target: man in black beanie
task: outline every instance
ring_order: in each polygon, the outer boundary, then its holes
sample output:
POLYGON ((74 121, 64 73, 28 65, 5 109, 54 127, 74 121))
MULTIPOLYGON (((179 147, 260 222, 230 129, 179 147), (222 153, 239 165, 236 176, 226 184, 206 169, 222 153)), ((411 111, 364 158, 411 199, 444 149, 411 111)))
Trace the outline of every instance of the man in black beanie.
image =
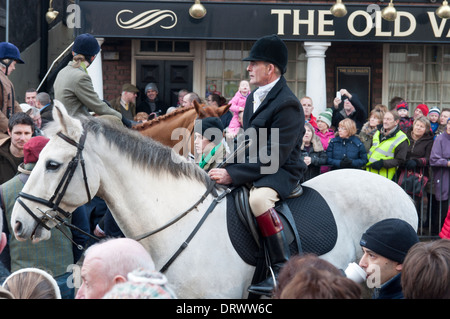
POLYGON ((359 264, 366 272, 368 276, 367 284, 369 288, 375 288, 373 298, 376 299, 403 299, 401 283, 401 274, 403 262, 410 248, 419 241, 417 233, 410 224, 400 219, 391 218, 383 220, 371 226, 362 236, 360 243, 364 253, 359 264))
POLYGON ((272 271, 266 279, 259 283, 253 284, 247 289, 252 293, 270 296, 276 283, 277 276, 282 266, 290 257, 289 247, 283 229, 283 225, 274 207, 276 202, 288 198, 297 185, 306 169, 306 165, 300 157, 300 149, 304 131, 305 116, 299 100, 290 89, 283 75, 286 71, 288 59, 288 49, 284 42, 276 35, 270 35, 261 38, 254 44, 248 57, 242 60, 249 61, 247 68, 251 84, 258 87, 247 98, 243 116, 243 124, 244 134, 251 136, 252 144, 256 145, 257 151, 250 147, 244 161, 230 163, 224 168, 215 168, 208 171, 211 178, 220 184, 239 186, 251 184, 249 200, 251 210, 256 219, 267 249, 272 271))

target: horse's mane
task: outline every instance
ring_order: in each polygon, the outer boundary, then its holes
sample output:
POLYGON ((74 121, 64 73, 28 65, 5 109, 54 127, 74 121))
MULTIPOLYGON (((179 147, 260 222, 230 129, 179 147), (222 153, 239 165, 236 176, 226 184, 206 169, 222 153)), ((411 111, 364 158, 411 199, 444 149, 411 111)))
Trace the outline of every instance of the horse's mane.
MULTIPOLYGON (((103 136, 110 145, 113 145, 133 163, 139 165, 145 169, 150 169, 157 173, 166 172, 178 178, 183 176, 203 182, 207 186, 212 182, 207 173, 194 163, 188 161, 184 158, 175 153, 172 149, 148 137, 146 137, 136 131, 117 125, 113 125, 105 119, 81 117, 78 119, 81 121, 86 132, 92 134, 96 137, 103 136), (175 156, 179 161, 178 163, 173 160, 172 156, 175 156)), ((49 124, 45 131, 48 136, 52 136, 52 133, 56 133, 56 128, 59 127, 56 123, 49 124)))
POLYGON ((144 123, 139 124, 133 127, 135 129, 139 131, 139 130, 143 130, 152 126, 159 124, 159 123, 172 118, 178 115, 194 109, 196 107, 192 106, 187 106, 189 107, 182 107, 178 108, 171 112, 157 117, 151 120, 144 123))

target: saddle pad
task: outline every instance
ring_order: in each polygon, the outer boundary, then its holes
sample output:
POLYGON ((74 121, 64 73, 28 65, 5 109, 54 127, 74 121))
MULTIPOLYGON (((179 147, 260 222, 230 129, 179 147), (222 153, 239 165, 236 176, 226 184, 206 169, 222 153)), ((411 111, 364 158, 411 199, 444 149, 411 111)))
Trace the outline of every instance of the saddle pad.
MULTIPOLYGON (((337 238, 337 228, 334 217, 328 205, 323 198, 318 192, 311 188, 303 186, 303 194, 297 198, 287 199, 286 202, 292 212, 297 228, 300 237, 303 253, 313 253, 318 255, 322 255, 332 250, 335 245, 337 238)), ((239 219, 236 209, 233 194, 227 195, 227 226, 230 238, 234 248, 243 260, 250 265, 256 265, 259 248, 250 233, 239 219)), ((299 253, 294 240, 290 245, 291 255, 299 253)))

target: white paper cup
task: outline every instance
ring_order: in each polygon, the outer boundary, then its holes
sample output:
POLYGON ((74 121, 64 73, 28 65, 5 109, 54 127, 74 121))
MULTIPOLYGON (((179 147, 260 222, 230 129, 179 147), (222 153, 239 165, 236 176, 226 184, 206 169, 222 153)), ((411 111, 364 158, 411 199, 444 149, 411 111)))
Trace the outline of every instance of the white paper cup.
POLYGON ((357 263, 353 262, 351 264, 350 262, 345 272, 346 276, 350 279, 357 283, 362 283, 366 280, 367 274, 357 263))

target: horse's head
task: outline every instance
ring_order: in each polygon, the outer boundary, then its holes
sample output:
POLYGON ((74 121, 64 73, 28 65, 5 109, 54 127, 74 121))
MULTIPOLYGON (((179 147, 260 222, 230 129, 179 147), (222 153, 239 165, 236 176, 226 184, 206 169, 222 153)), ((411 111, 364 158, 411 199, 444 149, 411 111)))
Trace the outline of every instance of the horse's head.
POLYGON ((194 106, 196 110, 198 119, 203 119, 209 117, 219 117, 226 113, 229 109, 231 105, 231 104, 224 105, 219 107, 213 106, 207 106, 203 104, 199 104, 198 102, 194 100, 194 106))
POLYGON ((86 134, 80 121, 69 116, 61 102, 55 100, 55 105, 53 109, 53 117, 55 121, 47 132, 50 140, 40 154, 39 159, 17 200, 13 209, 11 220, 11 225, 17 240, 24 240, 31 239, 35 242, 50 238, 50 229, 57 224, 57 219, 67 217, 78 207, 89 201, 97 192, 99 185, 99 176, 94 167, 88 164, 84 165, 84 158, 87 163, 93 163, 94 159, 87 158, 95 155, 88 155, 83 152, 86 134), (89 176, 89 180, 83 180, 89 176))

